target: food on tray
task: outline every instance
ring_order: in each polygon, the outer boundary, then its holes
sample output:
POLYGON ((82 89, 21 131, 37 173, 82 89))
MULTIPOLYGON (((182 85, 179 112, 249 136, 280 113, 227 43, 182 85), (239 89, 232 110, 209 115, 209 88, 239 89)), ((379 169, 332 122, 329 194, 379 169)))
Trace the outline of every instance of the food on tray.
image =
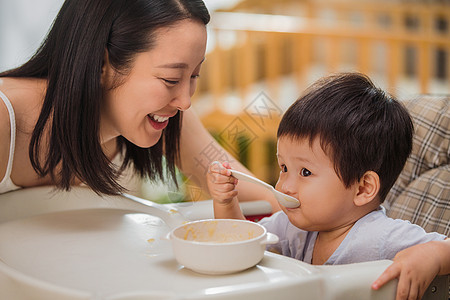
POLYGON ((198 242, 203 242, 224 243, 242 241, 254 238, 255 236, 253 230, 246 230, 248 231, 241 230, 237 224, 232 225, 232 231, 226 231, 217 230, 217 222, 211 221, 202 223, 196 224, 198 226, 187 225, 183 226, 184 230, 183 239, 186 240, 198 242))

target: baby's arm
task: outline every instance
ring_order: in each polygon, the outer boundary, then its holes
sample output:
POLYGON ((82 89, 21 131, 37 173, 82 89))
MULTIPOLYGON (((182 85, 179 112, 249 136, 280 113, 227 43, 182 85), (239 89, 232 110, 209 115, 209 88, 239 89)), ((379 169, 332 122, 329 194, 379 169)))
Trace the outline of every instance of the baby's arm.
POLYGON ((396 300, 411 299, 421 299, 427 288, 435 276, 450 274, 450 238, 443 241, 433 241, 426 243, 413 246, 397 253, 393 260, 393 262, 379 277, 373 284, 372 288, 376 290, 392 279, 398 278, 399 282, 398 281, 396 300))
POLYGON ((207 176, 207 183, 210 194, 213 198, 214 216, 219 219, 229 218, 234 219, 245 219, 238 203, 236 186, 238 182, 237 178, 232 177, 229 169, 231 168, 228 162, 225 162, 221 164, 218 162, 214 162, 209 166, 209 170, 207 176))

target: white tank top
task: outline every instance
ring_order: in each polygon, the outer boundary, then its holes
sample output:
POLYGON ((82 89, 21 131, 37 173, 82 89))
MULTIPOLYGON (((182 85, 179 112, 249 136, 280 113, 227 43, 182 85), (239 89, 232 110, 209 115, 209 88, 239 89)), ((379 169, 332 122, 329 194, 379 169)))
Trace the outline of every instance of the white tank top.
POLYGON ((9 113, 11 132, 10 137, 11 135, 10 141, 11 139, 9 154, 8 162, 6 172, 3 178, 0 183, 0 194, 19 189, 20 187, 14 184, 10 178, 12 170, 13 161, 15 148, 16 130, 15 114, 11 103, 4 93, 0 92, 0 99, 2 99, 6 106, 9 113))

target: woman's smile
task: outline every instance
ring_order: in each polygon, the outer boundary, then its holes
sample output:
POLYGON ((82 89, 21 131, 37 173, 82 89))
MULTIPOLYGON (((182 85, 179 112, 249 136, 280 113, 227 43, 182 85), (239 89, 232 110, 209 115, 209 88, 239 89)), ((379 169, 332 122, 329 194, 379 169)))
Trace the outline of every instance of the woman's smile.
POLYGON ((147 115, 150 123, 154 129, 159 130, 163 130, 168 125, 170 117, 174 116, 164 116, 153 114, 152 113, 147 115))
POLYGON ((157 120, 150 115, 148 115, 148 118, 151 125, 154 129, 158 130, 162 130, 167 126, 169 121, 168 118, 163 118, 163 120, 159 119, 157 120))

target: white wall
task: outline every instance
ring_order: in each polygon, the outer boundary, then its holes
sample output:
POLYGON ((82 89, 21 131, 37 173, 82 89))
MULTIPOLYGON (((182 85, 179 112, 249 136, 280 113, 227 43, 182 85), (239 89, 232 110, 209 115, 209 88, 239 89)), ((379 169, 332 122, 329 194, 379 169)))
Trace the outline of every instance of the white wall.
MULTIPOLYGON (((17 66, 23 63, 32 56, 41 43, 64 1, 62 0, 0 0, 0 72, 17 66)), ((216 9, 231 6, 241 0, 204 0, 204 1, 211 13, 216 9)))
POLYGON ((25 62, 28 58, 32 56, 41 43, 58 12, 64 0, 0 0, 0 71, 15 67, 25 62))

